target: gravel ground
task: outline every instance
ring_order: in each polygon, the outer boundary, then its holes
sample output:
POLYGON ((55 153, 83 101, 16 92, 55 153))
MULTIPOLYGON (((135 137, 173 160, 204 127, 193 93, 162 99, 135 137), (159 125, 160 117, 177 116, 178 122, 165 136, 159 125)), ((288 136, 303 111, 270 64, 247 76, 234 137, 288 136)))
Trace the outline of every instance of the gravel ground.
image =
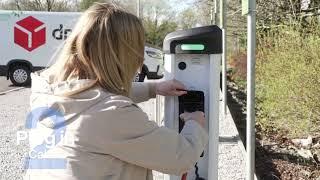
MULTIPOLYGON (((23 160, 28 150, 27 142, 17 145, 17 131, 23 131, 24 129, 26 117, 29 109, 29 103, 30 89, 24 89, 9 93, 4 95, 0 95, 0 158, 1 162, 0 167, 0 180, 21 180, 24 172, 23 167, 23 160)), ((221 142, 219 148, 219 180, 237 180, 244 179, 244 164, 243 153, 241 147, 237 141, 233 142, 221 142)), ((238 136, 238 134, 232 119, 228 113, 227 119, 220 121, 220 137, 225 137, 238 136)), ((151 101, 139 104, 147 113, 151 120, 155 120, 155 100, 149 100, 151 101)), ((155 173, 155 180, 162 180, 164 176, 160 173, 155 173)))
POLYGON ((17 145, 17 131, 23 131, 25 126, 25 122, 29 106, 28 103, 29 103, 30 89, 24 89, 19 91, 13 92, 0 96, 0 159, 1 160, 0 167, 0 180, 18 180, 22 179, 23 169, 23 158, 28 151, 27 146, 27 142, 23 142, 19 145, 17 145))
MULTIPOLYGON (((219 161, 218 168, 219 166, 218 174, 219 180, 241 180, 245 179, 245 169, 244 148, 239 139, 239 135, 233 120, 231 116, 229 110, 225 118, 222 117, 222 111, 220 111, 220 117, 219 132, 220 136, 219 151, 219 161), (236 137, 234 139, 229 137, 236 137), (226 139, 227 141, 223 140, 226 139)), ((220 109, 222 109, 222 103, 220 103, 220 109)))

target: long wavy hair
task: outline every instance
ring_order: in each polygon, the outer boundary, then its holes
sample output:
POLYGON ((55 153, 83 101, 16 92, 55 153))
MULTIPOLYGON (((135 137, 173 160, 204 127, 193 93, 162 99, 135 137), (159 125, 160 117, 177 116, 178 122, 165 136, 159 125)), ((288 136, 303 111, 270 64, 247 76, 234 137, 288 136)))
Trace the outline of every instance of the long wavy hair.
POLYGON ((143 66, 144 54, 145 32, 142 23, 135 15, 131 14, 114 4, 104 3, 96 3, 83 13, 70 36, 67 40, 56 63, 51 66, 48 70, 54 74, 54 82, 58 82, 67 81, 73 79, 89 79, 94 80, 93 83, 75 92, 71 95, 82 92, 96 85, 97 85, 112 93, 128 96, 131 90, 132 82, 137 70, 143 66))

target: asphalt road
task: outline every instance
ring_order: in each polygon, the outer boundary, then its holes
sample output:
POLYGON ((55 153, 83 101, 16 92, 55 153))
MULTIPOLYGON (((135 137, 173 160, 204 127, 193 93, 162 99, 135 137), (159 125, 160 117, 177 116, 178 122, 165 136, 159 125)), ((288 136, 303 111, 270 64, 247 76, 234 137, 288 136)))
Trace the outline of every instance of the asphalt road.
POLYGON ((0 76, 0 93, 3 92, 10 90, 12 90, 18 88, 20 88, 15 86, 14 86, 9 79, 8 81, 7 78, 3 76, 0 76))

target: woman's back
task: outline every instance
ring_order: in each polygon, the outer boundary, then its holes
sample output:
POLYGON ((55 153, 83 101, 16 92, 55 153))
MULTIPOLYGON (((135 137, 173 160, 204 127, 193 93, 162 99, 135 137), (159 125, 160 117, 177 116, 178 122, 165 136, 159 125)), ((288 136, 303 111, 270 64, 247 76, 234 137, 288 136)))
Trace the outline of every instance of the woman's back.
MULTIPOLYGON (((72 97, 64 98, 55 95, 55 92, 68 91, 73 91, 73 87, 88 83, 92 80, 80 80, 58 85, 49 85, 43 76, 33 75, 33 82, 31 100, 31 108, 35 110, 45 107, 60 113, 63 115, 63 121, 56 121, 52 115, 45 114, 47 111, 38 111, 36 117, 40 117, 37 127, 37 134, 44 137, 52 135, 62 137, 59 142, 48 143, 48 150, 41 158, 51 158, 64 160, 65 164, 53 164, 52 169, 43 170, 35 169, 29 169, 26 177, 30 177, 35 180, 38 175, 39 179, 80 180, 103 180, 152 179, 152 172, 148 169, 152 169, 172 174, 180 174, 187 171, 192 163, 185 161, 196 161, 200 155, 206 142, 206 132, 195 122, 185 125, 190 128, 181 133, 192 135, 198 134, 197 142, 193 139, 189 139, 179 135, 175 132, 163 127, 159 127, 153 122, 148 120, 147 115, 139 108, 134 103, 130 98, 109 93, 100 88, 96 87, 76 95, 72 97)), ((142 83, 137 83, 132 87, 139 90, 139 94, 134 94, 136 102, 143 101, 154 96, 147 85, 142 83)), ((40 165, 50 166, 50 161, 37 161, 31 162, 33 167, 40 165)), ((34 141, 39 141, 39 139, 34 139, 34 141)))
POLYGON ((146 114, 135 104, 156 96, 156 92, 160 95, 178 96, 187 93, 180 90, 185 88, 181 83, 174 81, 159 83, 159 86, 153 83, 132 83, 136 73, 143 64, 144 42, 144 32, 141 21, 133 15, 111 4, 97 3, 84 12, 75 29, 67 40, 65 45, 57 62, 45 72, 32 74, 31 115, 28 120, 30 126, 35 128, 31 144, 31 153, 26 165, 27 171, 26 179, 67 180, 135 180, 152 179, 151 169, 170 174, 181 175, 193 167, 199 158, 208 140, 206 131, 201 127, 204 123, 204 115, 200 113, 186 116, 184 128, 180 134, 165 127, 161 127, 149 120, 146 114))

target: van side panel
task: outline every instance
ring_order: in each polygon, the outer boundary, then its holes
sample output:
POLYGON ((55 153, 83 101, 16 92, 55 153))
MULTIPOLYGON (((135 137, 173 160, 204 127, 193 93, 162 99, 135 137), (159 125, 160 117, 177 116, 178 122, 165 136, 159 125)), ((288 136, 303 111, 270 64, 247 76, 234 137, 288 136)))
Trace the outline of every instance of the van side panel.
POLYGON ((53 56, 59 49, 61 49, 65 40, 70 34, 74 26, 81 14, 79 13, 69 13, 47 12, 14 11, 0 11, 0 35, 1 39, 0 46, 0 75, 6 75, 7 66, 5 69, 5 67, 11 60, 22 59, 31 63, 33 67, 45 67, 53 63, 55 59, 53 56))

